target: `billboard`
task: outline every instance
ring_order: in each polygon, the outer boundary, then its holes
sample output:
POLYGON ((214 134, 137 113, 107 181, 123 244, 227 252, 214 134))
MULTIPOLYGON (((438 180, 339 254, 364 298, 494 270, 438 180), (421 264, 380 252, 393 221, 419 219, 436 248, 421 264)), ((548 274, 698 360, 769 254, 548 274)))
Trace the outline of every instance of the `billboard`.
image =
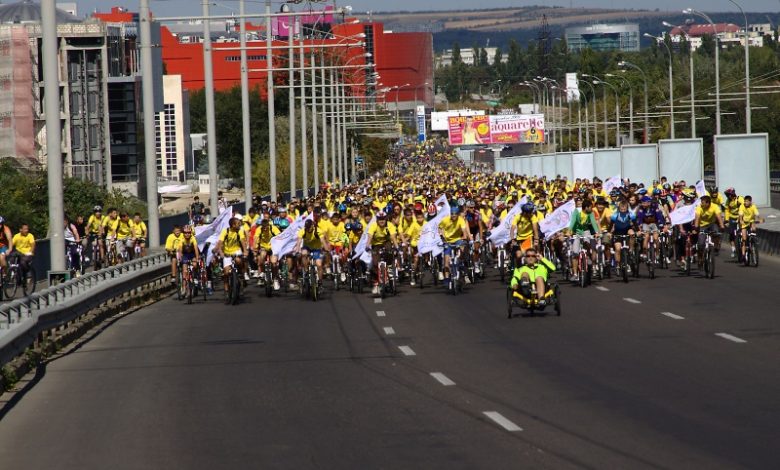
POLYGON ((416 113, 417 128, 418 138, 418 142, 424 142, 426 139, 426 131, 425 110, 425 106, 421 105, 417 106, 416 113))
POLYGON ((509 115, 474 116, 454 116, 448 118, 449 136, 450 145, 504 144, 525 143, 544 143, 544 116, 540 114, 526 115, 511 114, 509 115))
POLYGON ((462 109, 460 110, 453 110, 441 112, 431 112, 431 131, 449 131, 449 126, 448 121, 449 117, 466 116, 484 115, 486 111, 462 109))
POLYGON ((580 94, 578 81, 578 77, 577 73, 566 73, 566 83, 567 101, 570 102, 579 101, 580 97, 580 94))

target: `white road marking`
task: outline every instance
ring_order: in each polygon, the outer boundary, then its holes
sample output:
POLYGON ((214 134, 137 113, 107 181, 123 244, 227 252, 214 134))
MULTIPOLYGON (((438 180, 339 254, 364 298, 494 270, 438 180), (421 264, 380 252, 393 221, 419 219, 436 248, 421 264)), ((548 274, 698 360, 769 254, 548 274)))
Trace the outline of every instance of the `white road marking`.
POLYGON ((630 303, 635 304, 641 304, 641 301, 631 298, 624 298, 623 300, 630 303))
POLYGON ((375 304, 378 304, 382 303, 382 299, 380 298, 375 298, 374 301, 375 304))
POLYGON ((737 343, 747 343, 747 341, 738 337, 732 335, 727 333, 716 333, 715 335, 724 339, 737 343))
POLYGON ((670 312, 661 312, 661 314, 670 318, 677 320, 682 320, 685 318, 681 316, 670 312))
POLYGON ((438 372, 433 372, 429 374, 444 386, 454 386, 455 382, 450 379, 442 373, 438 372))
POLYGON ((379 317, 384 317, 386 316, 385 311, 379 310, 380 311, 376 311, 376 315, 379 317))
POLYGON ((387 335, 394 335, 395 333, 394 329, 391 327, 384 327, 384 333, 387 335))
POLYGON ((506 430, 512 432, 522 431, 522 429, 499 413, 494 411, 486 411, 482 413, 495 422, 506 430))
POLYGON ((416 356, 416 353, 408 346, 399 346, 399 348, 404 355, 409 356, 416 356))
POLYGON ((595 286, 595 290, 596 289, 603 292, 608 292, 609 290, 608 288, 601 286, 595 286))

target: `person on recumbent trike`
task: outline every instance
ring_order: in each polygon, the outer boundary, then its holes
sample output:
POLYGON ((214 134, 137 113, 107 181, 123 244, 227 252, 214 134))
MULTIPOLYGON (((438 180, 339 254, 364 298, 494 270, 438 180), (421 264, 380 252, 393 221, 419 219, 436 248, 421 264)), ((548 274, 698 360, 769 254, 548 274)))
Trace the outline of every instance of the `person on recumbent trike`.
POLYGON ((554 272, 555 268, 554 264, 542 256, 533 248, 525 250, 525 265, 515 268, 510 283, 510 287, 513 292, 513 298, 521 301, 526 305, 537 305, 541 307, 545 306, 547 300, 553 293, 552 287, 548 285, 548 280, 550 273, 554 272))

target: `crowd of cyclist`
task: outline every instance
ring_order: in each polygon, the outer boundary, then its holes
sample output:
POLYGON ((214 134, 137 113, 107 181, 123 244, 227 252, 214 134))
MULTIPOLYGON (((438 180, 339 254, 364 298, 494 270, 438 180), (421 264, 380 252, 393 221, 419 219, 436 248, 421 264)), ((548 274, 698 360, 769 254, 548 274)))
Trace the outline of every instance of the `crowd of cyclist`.
MULTIPOLYGON (((719 254, 721 233, 730 233, 731 257, 746 259, 747 241, 760 217, 750 195, 740 196, 730 187, 721 195, 717 188, 701 189, 684 181, 668 182, 666 178, 646 184, 619 180, 608 192, 603 181, 552 179, 472 171, 445 149, 422 146, 392 158, 383 171, 358 184, 342 187, 324 186, 316 196, 303 200, 293 199, 287 203, 259 202, 244 215, 235 213, 213 246, 202 247, 211 259, 209 269, 196 241, 197 230, 193 226, 177 227, 165 243, 171 257, 173 280, 182 279, 178 271, 183 264, 200 266, 209 289, 220 280, 229 300, 233 272, 244 288, 253 279, 269 293, 293 290, 309 295, 329 279, 338 288, 366 285, 375 296, 394 291, 401 282, 414 286, 423 282, 427 272, 431 284, 440 283, 455 292, 483 278, 487 267, 499 268, 502 280, 543 261, 557 267, 573 282, 619 273, 637 275, 642 262, 651 270, 676 264, 683 272, 707 262, 705 253, 719 254), (539 225, 567 204, 575 206, 567 213, 569 224, 546 234, 539 225), (439 250, 418 250, 424 229, 435 220, 439 250), (511 216, 509 240, 495 243, 490 235, 511 216), (679 224, 672 224, 672 212, 691 205, 690 218, 679 224), (294 240, 280 253, 273 252, 274 239, 294 240)), ((194 217, 194 226, 204 222, 194 217)))

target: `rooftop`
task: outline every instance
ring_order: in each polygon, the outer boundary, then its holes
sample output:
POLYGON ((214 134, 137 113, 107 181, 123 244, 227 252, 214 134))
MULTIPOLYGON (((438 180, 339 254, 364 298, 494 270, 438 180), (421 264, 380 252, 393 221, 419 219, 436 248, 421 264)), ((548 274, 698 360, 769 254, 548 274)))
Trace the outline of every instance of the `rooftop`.
MULTIPOLYGON (((4 5, 0 5, 0 24, 29 23, 39 23, 41 20, 41 5, 31 0, 23 0, 19 2, 4 5)), ((57 9, 57 23, 81 23, 80 19, 62 10, 57 9)))

